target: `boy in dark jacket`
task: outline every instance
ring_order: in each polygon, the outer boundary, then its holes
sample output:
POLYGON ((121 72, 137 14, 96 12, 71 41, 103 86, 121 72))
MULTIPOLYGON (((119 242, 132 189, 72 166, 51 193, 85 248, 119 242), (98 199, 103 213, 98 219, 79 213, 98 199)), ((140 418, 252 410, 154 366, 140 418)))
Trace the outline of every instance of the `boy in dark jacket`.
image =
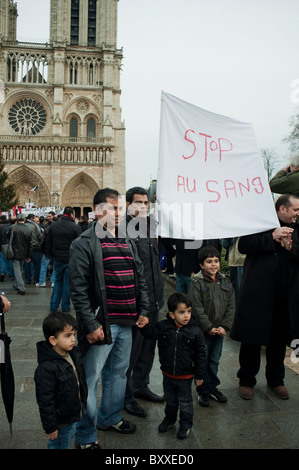
POLYGON ((180 409, 180 423, 177 435, 178 439, 183 439, 187 437, 192 427, 193 421, 193 404, 191 391, 194 378, 196 386, 202 385, 206 367, 206 355, 204 335, 194 320, 191 316, 191 301, 185 294, 176 292, 169 297, 168 302, 169 313, 167 315, 167 319, 159 322, 156 329, 158 342, 159 356, 163 378, 164 399, 166 403, 165 410, 165 417, 158 427, 159 432, 165 432, 176 422, 178 409, 180 409))
POLYGON ((46 317, 43 323, 43 330, 46 341, 37 342, 38 360, 39 364, 35 372, 36 395, 43 427, 48 438, 47 448, 52 449, 69 449, 74 435, 76 422, 80 421, 81 403, 86 407, 87 389, 84 371, 79 351, 75 344, 75 336, 77 327, 75 318, 71 314, 53 312, 46 317))
POLYGON ((205 246, 200 249, 198 253, 198 258, 201 269, 202 270, 193 277, 188 293, 192 302, 192 313, 205 336, 207 348, 207 370, 205 375, 203 384, 199 387, 197 387, 198 401, 201 406, 209 406, 209 396, 221 403, 225 403, 227 399, 217 387, 220 383, 218 376, 218 366, 222 352, 223 339, 226 334, 231 328, 235 312, 235 299, 233 287, 229 279, 219 272, 220 268, 220 253, 214 246, 205 246))

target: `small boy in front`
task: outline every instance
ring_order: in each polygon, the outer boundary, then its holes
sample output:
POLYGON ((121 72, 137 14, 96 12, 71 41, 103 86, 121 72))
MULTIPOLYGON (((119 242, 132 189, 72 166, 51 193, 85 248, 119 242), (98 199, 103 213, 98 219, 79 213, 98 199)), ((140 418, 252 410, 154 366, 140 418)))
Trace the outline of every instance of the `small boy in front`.
POLYGON ((192 279, 188 294, 192 302, 192 314, 196 319, 205 336, 207 348, 207 369, 204 379, 203 384, 196 388, 198 395, 198 401, 200 405, 205 407, 209 406, 209 396, 221 403, 225 403, 227 399, 217 387, 221 384, 218 375, 218 367, 222 352, 223 342, 224 337, 231 328, 233 321, 235 310, 235 301, 234 290, 230 280, 220 273, 220 254, 216 248, 212 246, 205 246, 200 249, 198 253, 198 258, 201 269, 192 279))
POLYGON ((182 439, 187 437, 193 425, 193 413, 192 384, 194 379, 197 386, 201 386, 206 368, 206 352, 204 336, 202 332, 194 320, 191 316, 191 303, 189 298, 185 294, 176 292, 169 297, 168 302, 168 310, 167 319, 159 322, 156 328, 157 333, 159 356, 163 378, 164 399, 166 403, 165 410, 165 417, 158 427, 159 432, 165 432, 176 422, 178 410, 180 410, 180 420, 179 429, 177 433, 177 438, 182 439))
POLYGON ((76 423, 81 418, 81 402, 86 409, 87 389, 84 371, 80 353, 75 344, 75 337, 77 326, 75 318, 70 313, 53 312, 44 319, 43 330, 45 340, 37 343, 38 360, 39 364, 35 372, 36 396, 42 424, 48 438, 47 449, 69 449, 74 436, 76 423))

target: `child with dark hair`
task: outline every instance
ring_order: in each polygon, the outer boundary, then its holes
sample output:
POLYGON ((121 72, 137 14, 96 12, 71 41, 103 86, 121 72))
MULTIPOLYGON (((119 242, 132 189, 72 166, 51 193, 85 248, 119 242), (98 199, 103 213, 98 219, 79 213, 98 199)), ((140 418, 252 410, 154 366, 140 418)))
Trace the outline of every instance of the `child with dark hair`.
POLYGON ((87 389, 83 364, 79 351, 75 344, 75 337, 77 326, 75 318, 70 313, 53 312, 44 319, 43 330, 45 341, 37 342, 38 364, 34 378, 36 386, 36 396, 42 424, 48 438, 47 449, 69 449, 74 436, 76 422, 80 421, 81 409, 81 404, 86 407, 87 389))
POLYGON ((218 367, 222 351, 224 337, 231 328, 235 311, 235 299, 233 287, 229 279, 219 272, 221 259, 219 251, 214 246, 205 246, 199 250, 198 255, 199 264, 202 269, 192 279, 188 294, 192 302, 192 314, 196 319, 198 324, 204 333, 207 347, 207 369, 204 379, 203 384, 196 388, 198 395, 198 401, 201 406, 209 406, 209 396, 221 403, 225 403, 227 399, 217 387, 221 384, 218 375, 218 367))
POLYGON ((191 315, 191 301, 185 294, 176 292, 169 297, 168 302, 168 312, 166 320, 160 321, 156 327, 159 353, 159 357, 163 378, 164 399, 166 403, 165 410, 165 417, 158 427, 159 432, 165 432, 176 423, 178 410, 180 409, 180 420, 179 429, 177 433, 177 438, 182 439, 187 437, 193 425, 193 417, 192 384, 194 379, 197 386, 202 383, 206 367, 206 354, 204 337, 202 332, 191 315))

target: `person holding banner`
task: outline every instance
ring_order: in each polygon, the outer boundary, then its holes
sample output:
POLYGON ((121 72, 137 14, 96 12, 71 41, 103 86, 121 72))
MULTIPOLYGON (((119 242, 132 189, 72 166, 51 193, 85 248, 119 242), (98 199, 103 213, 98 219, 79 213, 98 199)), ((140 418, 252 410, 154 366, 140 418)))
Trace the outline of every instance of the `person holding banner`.
POLYGON ((299 196, 299 152, 295 152, 291 157, 289 161, 289 165, 282 169, 271 179, 269 183, 271 191, 275 193, 282 194, 294 194, 299 196))
POLYGON ((272 230, 240 237, 239 251, 246 255, 234 322, 231 331, 231 338, 241 342, 239 357, 240 368, 237 374, 239 381, 239 393, 241 398, 249 400, 253 397, 253 389, 256 384, 256 376, 260 368, 260 359, 261 345, 266 346, 266 379, 269 387, 275 395, 281 399, 289 399, 289 393, 284 384, 285 369, 284 364, 286 345, 290 343, 292 339, 299 338, 299 320, 298 316, 299 294, 298 288, 299 282, 299 236, 296 221, 299 214, 299 198, 291 195, 282 195, 277 200, 275 206, 278 218, 281 226, 272 230))

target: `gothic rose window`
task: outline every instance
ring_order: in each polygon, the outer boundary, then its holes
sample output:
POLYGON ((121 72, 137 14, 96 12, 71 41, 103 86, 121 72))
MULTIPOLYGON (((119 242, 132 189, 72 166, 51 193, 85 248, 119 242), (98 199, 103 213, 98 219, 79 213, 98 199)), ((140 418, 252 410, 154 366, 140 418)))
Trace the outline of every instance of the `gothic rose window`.
POLYGON ((45 126, 47 121, 47 115, 45 110, 43 106, 37 101, 33 99, 28 98, 24 98, 15 103, 10 109, 8 116, 9 122, 11 126, 15 132, 24 135, 35 135, 39 133, 45 126))

